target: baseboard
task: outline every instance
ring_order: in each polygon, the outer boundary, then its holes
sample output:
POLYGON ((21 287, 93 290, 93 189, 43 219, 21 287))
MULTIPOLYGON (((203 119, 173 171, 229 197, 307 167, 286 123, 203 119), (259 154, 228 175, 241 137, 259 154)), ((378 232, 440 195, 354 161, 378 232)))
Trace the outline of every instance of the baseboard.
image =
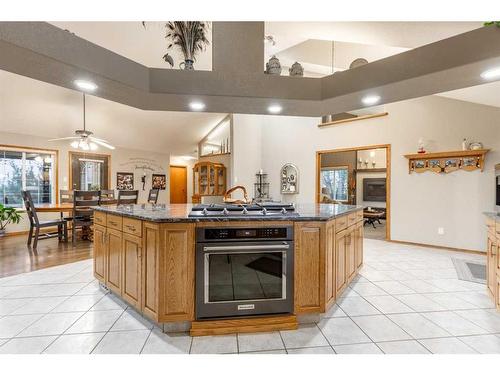
POLYGON ((246 318, 222 320, 200 321, 196 321, 192 322, 190 333, 191 336, 197 336, 218 335, 238 333, 247 333, 264 332, 284 330, 294 330, 298 328, 298 323, 295 315, 288 315, 284 316, 274 316, 250 318, 246 318))
POLYGON ((405 241, 395 240, 391 239, 386 241, 389 241, 387 242, 400 243, 398 244, 413 245, 418 246, 443 250, 457 252, 464 252, 474 254, 482 255, 486 255, 486 251, 483 251, 466 249, 450 247, 435 245, 421 243, 405 241))

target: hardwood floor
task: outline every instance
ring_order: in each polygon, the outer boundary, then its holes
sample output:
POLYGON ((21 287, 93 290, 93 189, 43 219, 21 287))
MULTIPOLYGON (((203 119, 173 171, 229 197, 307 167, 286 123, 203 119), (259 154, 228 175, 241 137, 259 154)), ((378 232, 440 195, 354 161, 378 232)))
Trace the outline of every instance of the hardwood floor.
POLYGON ((38 250, 34 253, 31 249, 27 247, 27 235, 15 236, 0 238, 0 278, 40 269, 92 258, 92 253, 93 245, 91 241, 80 240, 73 246, 71 242, 58 242, 57 238, 43 240, 38 243, 38 250))

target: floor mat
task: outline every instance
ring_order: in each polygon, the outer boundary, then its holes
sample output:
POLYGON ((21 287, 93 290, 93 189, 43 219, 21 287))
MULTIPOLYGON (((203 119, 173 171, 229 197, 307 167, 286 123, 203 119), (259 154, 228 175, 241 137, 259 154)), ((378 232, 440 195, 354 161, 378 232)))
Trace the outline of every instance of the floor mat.
POLYGON ((486 264, 482 262, 455 258, 452 258, 453 263, 456 270, 458 278, 461 280, 479 283, 486 284, 486 264))

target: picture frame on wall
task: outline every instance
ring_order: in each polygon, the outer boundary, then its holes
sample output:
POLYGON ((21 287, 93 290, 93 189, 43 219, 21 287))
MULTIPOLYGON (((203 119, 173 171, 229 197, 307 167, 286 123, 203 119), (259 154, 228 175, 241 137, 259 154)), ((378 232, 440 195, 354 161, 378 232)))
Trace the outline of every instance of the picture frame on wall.
POLYGON ((116 183, 117 190, 134 190, 134 174, 129 172, 117 172, 117 185, 116 183))
POLYGON ((166 175, 164 174, 152 174, 152 188, 155 189, 166 190, 166 175))

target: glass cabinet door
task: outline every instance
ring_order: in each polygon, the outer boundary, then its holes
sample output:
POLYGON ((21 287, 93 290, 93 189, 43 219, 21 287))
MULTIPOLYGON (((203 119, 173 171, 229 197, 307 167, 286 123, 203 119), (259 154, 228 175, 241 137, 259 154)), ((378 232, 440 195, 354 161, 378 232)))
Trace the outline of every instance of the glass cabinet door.
POLYGON ((200 195, 207 195, 208 193, 208 185, 209 181, 208 170, 208 166, 206 165, 201 165, 200 168, 200 195))
POLYGON ((210 165, 209 168, 209 193, 210 195, 214 195, 216 194, 215 189, 216 179, 215 170, 214 166, 210 165))
POLYGON ((225 193, 226 189, 225 182, 226 182, 225 173, 225 169, 224 167, 221 167, 217 168, 217 192, 219 195, 223 195, 225 193))

